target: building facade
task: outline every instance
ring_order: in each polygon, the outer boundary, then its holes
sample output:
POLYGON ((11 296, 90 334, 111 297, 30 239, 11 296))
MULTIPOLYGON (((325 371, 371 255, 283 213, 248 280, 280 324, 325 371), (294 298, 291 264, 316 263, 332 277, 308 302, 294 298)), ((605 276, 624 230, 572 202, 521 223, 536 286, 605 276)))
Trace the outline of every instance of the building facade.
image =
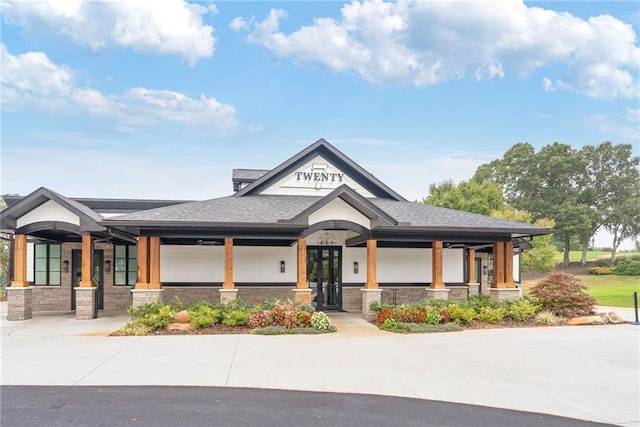
POLYGON ((530 246, 526 240, 532 236, 551 233, 550 229, 407 201, 322 138, 271 170, 233 169, 233 195, 203 201, 153 200, 72 199, 42 187, 25 197, 6 197, 7 207, 2 213, 1 228, 11 236, 11 285, 8 290, 10 320, 29 319, 34 311, 75 311, 78 319, 96 318, 99 310, 123 310, 132 305, 156 301, 225 301, 241 299, 254 304, 269 299, 290 299, 315 305, 318 310, 361 311, 365 317, 370 316, 369 303, 377 299, 399 304, 434 298, 462 300, 479 293, 500 299, 520 297, 519 253, 530 246))

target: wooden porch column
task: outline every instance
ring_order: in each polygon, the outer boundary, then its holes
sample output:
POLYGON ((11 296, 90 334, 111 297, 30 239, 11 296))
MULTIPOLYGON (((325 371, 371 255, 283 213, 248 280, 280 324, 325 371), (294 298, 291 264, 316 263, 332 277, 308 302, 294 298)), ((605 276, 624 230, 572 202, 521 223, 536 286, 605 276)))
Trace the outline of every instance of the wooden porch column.
POLYGON ((137 266, 138 270, 137 277, 137 282, 135 285, 135 289, 149 289, 149 238, 146 236, 139 236, 137 243, 137 266))
POLYGON ((514 278, 513 277, 513 241, 504 242, 504 254, 505 276, 505 280, 504 280, 506 288, 515 288, 514 278))
POLYGON ((475 250, 469 248, 468 253, 468 269, 469 275, 467 283, 476 283, 475 258, 475 250))
POLYGON ((13 279, 12 277, 11 287, 18 288, 24 288, 29 287, 29 283, 27 280, 27 236, 23 234, 16 234, 14 237, 14 242, 13 246, 14 250, 13 259, 13 279))
POLYGON ((225 273, 224 278, 223 289, 233 289, 235 288, 233 280, 233 238, 229 237, 225 237, 225 273))
POLYGON ((443 281, 443 241, 432 241, 432 282, 429 288, 436 289, 444 289, 445 285, 443 281))
POLYGON ((297 256, 297 265, 298 277, 296 287, 298 289, 304 289, 308 288, 307 275, 307 248, 306 239, 302 238, 303 239, 298 239, 297 256))
POLYGON ((160 238, 156 236, 149 237, 149 241, 149 284, 148 289, 161 289, 162 287, 160 281, 160 238))
POLYGON ((377 276, 377 240, 369 239, 371 240, 367 240, 367 280, 365 284, 365 289, 378 289, 377 276))
POLYGON ((492 288, 506 288, 505 279, 505 247, 504 242, 494 242, 493 247, 493 281, 491 285, 492 288))
POLYGON ((81 260, 81 282, 79 283, 79 287, 93 287, 94 285, 92 279, 92 239, 90 235, 82 235, 81 260))

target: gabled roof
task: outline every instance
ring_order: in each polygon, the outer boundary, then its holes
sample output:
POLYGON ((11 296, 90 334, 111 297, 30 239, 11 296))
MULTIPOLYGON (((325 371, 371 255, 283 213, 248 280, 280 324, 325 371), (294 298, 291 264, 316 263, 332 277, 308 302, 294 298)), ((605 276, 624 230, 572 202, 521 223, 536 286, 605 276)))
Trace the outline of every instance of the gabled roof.
POLYGON ((308 219, 310 215, 325 206, 332 201, 338 199, 343 200, 368 218, 374 223, 373 227, 380 225, 397 225, 398 221, 381 209, 369 200, 358 193, 345 184, 339 187, 310 206, 302 211, 294 217, 289 219, 278 221, 282 223, 308 224, 308 219))
POLYGON ((247 195, 255 195, 285 175, 291 172, 297 167, 314 157, 320 155, 333 163, 344 172, 370 192, 376 197, 390 199, 400 201, 406 200, 363 168, 325 140, 321 138, 313 144, 298 153, 272 170, 258 178, 253 182, 237 192, 233 197, 241 197, 247 195))
POLYGON ((80 218, 80 228, 87 231, 101 231, 102 227, 97 224, 102 218, 98 213, 81 203, 63 196, 45 187, 41 187, 26 196, 21 200, 2 211, 0 222, 0 228, 4 229, 9 228, 15 228, 17 219, 40 206, 48 201, 53 201, 80 218))

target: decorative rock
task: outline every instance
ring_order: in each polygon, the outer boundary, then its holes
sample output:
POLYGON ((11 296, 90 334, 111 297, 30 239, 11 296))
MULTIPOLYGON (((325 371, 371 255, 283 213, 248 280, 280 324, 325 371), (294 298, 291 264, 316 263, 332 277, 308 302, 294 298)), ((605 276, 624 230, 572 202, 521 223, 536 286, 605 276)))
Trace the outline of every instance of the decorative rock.
POLYGON ((183 324, 185 323, 189 323, 190 320, 188 311, 186 310, 182 310, 175 315, 174 322, 183 324))
POLYGON ((606 323, 601 316, 597 315, 593 316, 584 316, 578 317, 571 319, 566 323, 569 325, 593 325, 604 324, 606 323))
POLYGON ((614 312, 609 312, 608 315, 609 322, 613 324, 618 324, 625 323, 624 319, 616 313, 614 312))
POLYGON ((165 329, 169 331, 191 331, 192 327, 190 323, 170 323, 165 326, 165 329))

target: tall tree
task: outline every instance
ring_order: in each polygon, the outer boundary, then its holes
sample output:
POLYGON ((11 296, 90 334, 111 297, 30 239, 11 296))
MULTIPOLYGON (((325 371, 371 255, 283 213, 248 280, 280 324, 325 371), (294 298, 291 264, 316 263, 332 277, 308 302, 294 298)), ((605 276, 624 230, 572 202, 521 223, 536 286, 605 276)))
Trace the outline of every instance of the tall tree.
MULTIPOLYGON (((579 183, 582 189, 581 196, 581 203, 590 205, 598 213, 594 215, 593 234, 603 225, 613 236, 611 261, 615 261, 617 249, 623 240, 640 235, 640 172, 638 168, 640 164, 640 157, 633 155, 633 147, 629 144, 614 144, 607 141, 595 146, 586 146, 581 149, 580 153, 586 166, 584 175, 580 178, 579 183)), ((586 261, 586 251, 589 241, 583 239, 583 260, 586 261)))
POLYGON ((450 179, 437 184, 431 184, 429 187, 429 195, 423 199, 423 203, 431 205, 481 214, 490 215, 491 213, 504 207, 504 198, 500 187, 490 182, 479 183, 475 181, 464 181, 456 185, 450 179))
POLYGON ((481 182, 489 180, 501 186, 507 203, 517 209, 531 212, 533 219, 550 218, 555 221, 557 235, 562 239, 564 246, 564 263, 569 264, 570 241, 572 236, 587 234, 592 220, 592 212, 590 207, 582 204, 579 199, 578 177, 583 175, 584 162, 569 145, 556 142, 544 147, 537 153, 529 143, 517 143, 507 151, 502 158, 479 167, 473 179, 481 182))

